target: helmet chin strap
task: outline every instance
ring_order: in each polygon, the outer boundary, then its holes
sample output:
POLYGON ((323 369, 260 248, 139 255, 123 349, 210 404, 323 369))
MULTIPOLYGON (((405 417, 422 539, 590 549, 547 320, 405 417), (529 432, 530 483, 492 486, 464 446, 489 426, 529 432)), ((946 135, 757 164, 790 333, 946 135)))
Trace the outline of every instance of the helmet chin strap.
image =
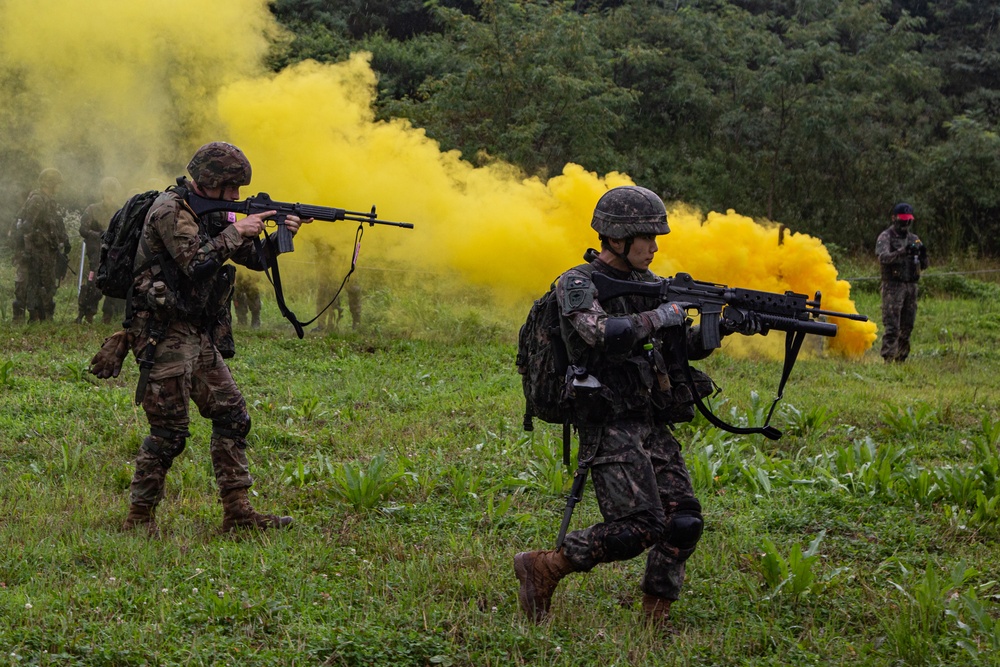
POLYGON ((630 273, 637 273, 637 269, 632 265, 628 258, 629 253, 634 239, 630 237, 624 240, 625 244, 621 253, 619 253, 609 246, 610 251, 618 258, 624 262, 630 273))

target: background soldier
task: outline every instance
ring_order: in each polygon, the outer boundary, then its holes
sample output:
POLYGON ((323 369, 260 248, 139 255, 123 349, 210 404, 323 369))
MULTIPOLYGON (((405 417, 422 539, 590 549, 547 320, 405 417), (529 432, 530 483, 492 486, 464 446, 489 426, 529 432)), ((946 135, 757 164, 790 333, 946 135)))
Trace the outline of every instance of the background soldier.
POLYGON ((55 168, 46 168, 39 175, 37 189, 31 192, 18 215, 16 232, 18 243, 23 249, 21 257, 23 263, 18 266, 19 278, 23 267, 23 280, 16 279, 14 315, 16 319, 21 308, 18 287, 24 295, 24 302, 29 314, 29 321, 52 320, 56 306, 54 297, 60 281, 68 268, 70 244, 63 219, 58 210, 55 196, 63 181, 62 174, 55 168))
MULTIPOLYGON (((212 199, 238 201, 241 186, 251 183, 251 166, 244 153, 230 143, 214 142, 200 147, 186 167, 192 180, 182 178, 154 201, 147 215, 135 264, 139 268, 130 305, 132 314, 128 330, 109 338, 93 361, 91 372, 107 378, 102 369, 120 362, 123 337, 130 344, 141 369, 137 392, 151 429, 136 458, 130 493, 131 504, 123 528, 144 528, 154 536, 158 531, 153 512, 164 496, 165 477, 175 458, 184 450, 189 431, 189 402, 193 400, 202 415, 212 420, 211 459, 223 506, 222 529, 288 527, 292 517, 258 514, 250 505, 247 492, 252 483, 245 451, 251 422, 247 407, 218 346, 226 334, 235 269, 227 260, 260 271, 275 258, 276 248, 264 240, 259 253, 253 242, 264 228, 264 220, 275 211, 251 215, 231 223, 224 212, 196 217, 183 202, 187 191, 212 199)), ((285 222, 292 235, 298 231, 300 219, 289 215, 285 222)))
POLYGON ((335 272, 333 259, 334 253, 334 246, 322 240, 316 240, 313 246, 316 258, 315 296, 316 312, 319 313, 316 325, 316 331, 337 329, 343 313, 340 296, 336 294, 341 284, 335 272))
POLYGON ((352 329, 357 330, 361 325, 362 301, 362 291, 359 283, 352 276, 352 280, 348 282, 347 289, 349 310, 352 320, 352 329))
POLYGON ((250 315, 251 324, 252 328, 259 328, 261 323, 260 317, 262 305, 262 301, 257 280, 246 271, 237 269, 236 280, 233 302, 239 324, 244 326, 247 322, 247 316, 250 315))
POLYGON ((879 235, 876 244, 876 252, 881 268, 881 285, 883 336, 880 354, 888 362, 905 362, 910 350, 910 338, 915 321, 917 306, 917 284, 922 270, 927 268, 928 262, 926 249, 918 237, 908 230, 914 219, 912 206, 907 203, 899 203, 892 208, 892 225, 879 235))
MULTIPOLYGON (((79 232, 83 239, 86 263, 81 281, 81 288, 78 297, 78 313, 76 323, 81 323, 85 318, 88 323, 92 322, 102 295, 95 282, 101 251, 101 237, 112 217, 122 205, 122 187, 115 177, 105 177, 100 184, 101 201, 89 205, 81 216, 79 232)), ((108 324, 124 312, 124 300, 109 297, 104 299, 102 314, 103 323, 108 324)))
MULTIPOLYGON (((707 357, 698 328, 687 326, 685 304, 665 303, 639 297, 619 297, 602 303, 590 276, 597 271, 621 280, 650 281, 657 279, 648 269, 658 248, 656 237, 669 232, 665 208, 660 198, 646 188, 627 186, 611 189, 598 201, 591 224, 600 236, 601 252, 589 250, 585 258, 591 262, 563 273, 555 282, 562 335, 571 363, 590 372, 584 383, 590 389, 576 388, 574 403, 581 466, 589 467, 603 522, 568 534, 557 550, 522 552, 514 557, 515 573, 520 582, 519 599, 522 610, 537 623, 546 617, 557 582, 571 572, 587 572, 598 564, 634 558, 649 549, 643 583, 643 612, 653 623, 664 625, 672 602, 678 598, 685 576, 685 562, 693 553, 703 531, 703 519, 679 445, 671 433, 670 424, 693 419, 692 394, 676 350, 684 344, 693 360, 707 357)), ((749 317, 739 330, 748 335, 760 331, 760 323, 749 317)), ((711 393, 712 383, 706 375, 691 369, 707 388, 702 394, 711 393)), ((724 320, 723 333, 732 333, 736 326, 724 320)))

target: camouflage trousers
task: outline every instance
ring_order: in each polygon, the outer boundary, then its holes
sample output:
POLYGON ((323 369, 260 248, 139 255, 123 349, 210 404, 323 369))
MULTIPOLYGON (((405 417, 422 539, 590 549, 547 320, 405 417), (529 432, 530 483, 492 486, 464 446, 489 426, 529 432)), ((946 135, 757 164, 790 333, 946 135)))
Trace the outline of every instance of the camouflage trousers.
POLYGON ((644 420, 615 421, 603 427, 579 427, 581 459, 591 458, 591 475, 603 522, 566 535, 562 551, 578 571, 588 571, 600 563, 631 559, 649 548, 644 576, 641 586, 644 593, 668 599, 678 599, 685 575, 685 562, 695 551, 693 543, 681 549, 669 542, 671 520, 678 508, 696 505, 691 480, 682 457, 680 445, 665 425, 654 425, 644 420))
MULTIPOLYGON (((96 314, 103 295, 97 287, 92 273, 82 282, 80 292, 78 296, 78 322, 85 318, 90 322, 96 314)), ((107 324, 120 317, 124 314, 125 300, 105 296, 101 307, 103 323, 107 324)))
MULTIPOLYGON (((193 400, 201 415, 211 420, 213 425, 210 448, 213 469, 220 492, 252 486, 245 449, 250 420, 245 401, 234 381, 228 367, 206 333, 188 323, 180 322, 171 324, 156 348, 155 362, 143 397, 142 406, 150 426, 150 435, 146 437, 136 458, 136 467, 130 490, 131 503, 139 505, 156 506, 164 496, 165 477, 173 461, 185 448, 189 423, 189 403, 193 400)), ((140 358, 147 343, 138 338, 133 352, 140 358)), ((138 317, 135 327, 142 327, 145 323, 138 317)))
POLYGON ((910 351, 910 337, 914 326, 917 308, 917 282, 908 282, 884 281, 881 286, 883 335, 880 355, 887 361, 905 361, 910 351))

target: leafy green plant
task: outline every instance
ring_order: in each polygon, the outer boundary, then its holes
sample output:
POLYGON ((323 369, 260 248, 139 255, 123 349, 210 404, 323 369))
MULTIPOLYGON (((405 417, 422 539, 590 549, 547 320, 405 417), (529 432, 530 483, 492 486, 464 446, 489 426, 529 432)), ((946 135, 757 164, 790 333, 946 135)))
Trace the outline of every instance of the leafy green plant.
POLYGON ((785 404, 782 412, 786 434, 805 438, 810 437, 817 438, 821 436, 829 429, 833 414, 826 405, 819 404, 803 411, 791 404, 785 404))
POLYGON ((63 364, 64 373, 74 382, 85 384, 96 384, 96 379, 89 372, 89 364, 86 362, 67 362, 63 364))
POLYGON ((0 364, 0 386, 10 388, 14 386, 14 376, 12 372, 15 364, 11 360, 7 360, 2 364, 0 364))
POLYGON ((928 426, 937 423, 938 419, 937 409, 925 402, 918 402, 914 405, 908 405, 902 408, 890 405, 886 406, 881 415, 882 420, 891 434, 898 437, 916 436, 926 430, 928 426))
POLYGON ((793 544, 787 558, 782 556, 772 541, 768 539, 764 539, 764 551, 759 566, 765 582, 771 590, 770 594, 771 598, 783 591, 795 598, 805 595, 818 586, 813 568, 818 560, 818 549, 827 531, 823 530, 809 545, 805 553, 799 544, 793 544))
POLYGON ((334 472, 332 490, 337 497, 351 505, 356 510, 370 510, 380 503, 386 501, 404 479, 405 471, 401 466, 393 470, 382 453, 374 457, 365 465, 358 463, 345 463, 334 472))

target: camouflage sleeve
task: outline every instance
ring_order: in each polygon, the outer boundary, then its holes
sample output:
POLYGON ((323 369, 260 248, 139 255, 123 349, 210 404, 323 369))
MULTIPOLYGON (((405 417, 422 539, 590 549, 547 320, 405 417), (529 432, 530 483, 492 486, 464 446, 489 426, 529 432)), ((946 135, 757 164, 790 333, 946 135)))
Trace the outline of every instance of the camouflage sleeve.
POLYGON ((197 268, 213 262, 219 267, 243 245, 244 239, 232 225, 225 226, 221 232, 203 244, 199 235, 199 226, 194 214, 185 207, 178 198, 172 196, 158 199, 148 213, 145 235, 151 251, 156 252, 165 251, 173 258, 182 272, 193 279, 197 268))
POLYGON ((876 244, 876 254, 881 264, 891 264, 897 262, 906 252, 905 244, 901 248, 894 250, 892 244, 890 233, 887 229, 881 233, 878 238, 876 244))
POLYGON ((243 243, 234 253, 231 258, 235 263, 253 270, 261 271, 271 265, 277 253, 274 251, 274 247, 267 238, 261 242, 261 251, 264 256, 263 261, 252 239, 244 239, 243 243))
POLYGON ((79 228, 79 234, 85 240, 88 245, 99 245, 101 240, 101 235, 104 230, 95 216, 94 205, 87 207, 81 216, 79 228))
MULTIPOLYGON (((599 303, 597 290, 588 274, 575 270, 571 270, 561 275, 556 284, 556 295, 562 317, 589 347, 600 348, 604 346, 606 326, 609 315, 599 303)), ((632 330, 636 340, 643 340, 649 336, 652 328, 647 318, 637 314, 621 316, 632 319, 632 330)))

